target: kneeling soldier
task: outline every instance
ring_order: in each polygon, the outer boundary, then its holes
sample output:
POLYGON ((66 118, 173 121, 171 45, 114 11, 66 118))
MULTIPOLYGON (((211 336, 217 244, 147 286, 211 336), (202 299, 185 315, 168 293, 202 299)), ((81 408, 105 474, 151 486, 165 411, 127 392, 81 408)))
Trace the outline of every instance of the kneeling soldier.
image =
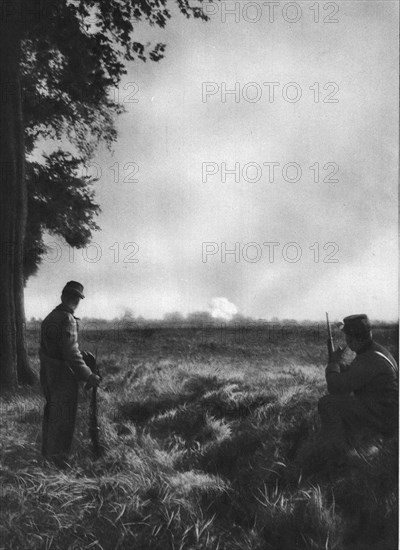
POLYGON ((69 281, 62 291, 61 302, 44 320, 41 326, 40 361, 40 378, 42 387, 46 400, 44 411, 42 437, 42 455, 61 467, 66 466, 71 446, 74 430, 78 398, 78 381, 86 381, 86 388, 94 387, 99 384, 100 378, 92 372, 85 362, 84 357, 79 349, 77 320, 74 313, 79 304, 80 300, 84 298, 82 285, 74 281, 69 281))
POLYGON ((348 368, 341 366, 342 356, 345 350, 341 348, 333 352, 326 370, 327 389, 329 394, 319 399, 318 408, 321 420, 321 435, 324 441, 334 450, 341 451, 345 450, 347 430, 357 431, 368 428, 385 435, 393 435, 397 432, 398 414, 398 366, 395 360, 387 350, 372 339, 371 325, 366 314, 348 316, 343 320, 344 325, 342 329, 345 335, 347 346, 358 354, 348 368))

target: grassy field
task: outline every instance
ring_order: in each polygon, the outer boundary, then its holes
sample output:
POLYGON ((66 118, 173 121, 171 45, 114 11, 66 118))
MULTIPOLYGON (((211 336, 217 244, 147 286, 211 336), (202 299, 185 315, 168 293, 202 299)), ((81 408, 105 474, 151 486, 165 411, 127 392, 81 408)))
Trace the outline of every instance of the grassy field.
MULTIPOLYGON (((99 363, 104 378, 99 394, 99 408, 104 457, 93 461, 88 433, 88 398, 82 390, 70 469, 61 471, 43 462, 40 455, 42 400, 40 389, 22 390, 15 396, 2 395, 1 508, 0 549, 207 550, 294 550, 298 549, 389 550, 397 549, 397 440, 359 442, 359 453, 344 470, 330 471, 315 439, 318 428, 317 401, 325 392, 324 365, 326 358, 325 337, 311 328, 292 332, 267 333, 259 329, 239 330, 172 329, 101 331, 95 338, 86 332, 80 346, 90 351, 99 346, 99 363)), ((397 353, 396 327, 382 327, 374 333, 377 341, 397 353)), ((29 336, 29 353, 33 364, 38 368, 36 332, 29 336)))

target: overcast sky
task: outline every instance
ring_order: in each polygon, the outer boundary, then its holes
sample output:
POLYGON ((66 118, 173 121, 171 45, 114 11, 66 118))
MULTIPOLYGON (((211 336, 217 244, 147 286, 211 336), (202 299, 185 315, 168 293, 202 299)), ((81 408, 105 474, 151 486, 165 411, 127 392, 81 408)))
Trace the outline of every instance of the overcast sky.
POLYGON ((164 61, 130 64, 119 94, 128 111, 117 120, 119 135, 112 154, 100 149, 90 170, 101 175, 95 192, 103 210, 97 221, 103 230, 93 235, 94 246, 73 255, 58 239, 48 238, 51 248, 37 275, 29 280, 26 292, 26 316, 44 317, 57 303, 62 286, 70 279, 82 282, 87 297, 80 306, 79 315, 112 318, 131 308, 136 315, 158 318, 171 311, 224 310, 262 318, 322 319, 327 309, 335 319, 360 311, 381 319, 397 319, 398 1, 351 1, 280 3, 272 14, 265 2, 239 2, 236 16, 222 12, 234 9, 235 2, 223 2, 209 22, 187 20, 178 13, 165 30, 139 28, 137 39, 167 42, 164 61), (240 92, 224 95, 224 88, 240 92))

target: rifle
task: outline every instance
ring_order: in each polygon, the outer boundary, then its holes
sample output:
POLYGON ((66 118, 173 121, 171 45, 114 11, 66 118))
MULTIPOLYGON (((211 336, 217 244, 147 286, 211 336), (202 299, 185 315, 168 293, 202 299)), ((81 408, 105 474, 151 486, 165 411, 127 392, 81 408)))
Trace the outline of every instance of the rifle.
POLYGON ((326 311, 326 318, 327 326, 328 338, 327 343, 328 351, 328 355, 329 359, 331 359, 332 353, 335 351, 333 339, 330 326, 328 313, 326 311))
MULTIPOLYGON (((100 443, 99 436, 100 429, 98 423, 98 415, 97 392, 97 387, 93 387, 91 397, 90 403, 89 418, 89 433, 92 444, 93 455, 97 460, 103 453, 103 448, 100 443)), ((99 369, 97 362, 97 358, 98 348, 96 348, 94 357, 92 354, 86 354, 85 363, 87 360, 87 363, 92 372, 98 376, 100 376, 99 369)))

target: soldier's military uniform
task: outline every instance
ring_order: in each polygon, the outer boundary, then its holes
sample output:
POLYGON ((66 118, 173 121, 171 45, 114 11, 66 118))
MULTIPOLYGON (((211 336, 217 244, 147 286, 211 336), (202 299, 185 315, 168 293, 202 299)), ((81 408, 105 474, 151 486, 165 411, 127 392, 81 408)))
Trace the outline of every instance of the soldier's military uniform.
MULTIPOLYGON (((318 404, 322 427, 322 432, 324 439, 339 448, 346 442, 347 436, 352 432, 367 428, 385 435, 392 435, 397 432, 398 418, 398 366, 392 355, 382 346, 367 338, 364 346, 356 351, 357 356, 347 369, 335 361, 330 361, 326 368, 326 376, 328 395, 321 398, 318 404)), ((367 327, 366 333, 372 334, 368 331, 369 321, 365 315, 349 317, 345 319, 345 332, 347 319, 348 335, 354 327, 359 330, 360 324, 367 327)))
POLYGON ((92 373, 84 360, 78 344, 78 329, 77 318, 73 315, 73 311, 65 304, 60 304, 43 321, 41 327, 40 360, 40 379, 46 402, 44 411, 43 424, 42 454, 60 466, 65 464, 70 450, 74 429, 78 398, 78 382, 88 380, 92 373))

